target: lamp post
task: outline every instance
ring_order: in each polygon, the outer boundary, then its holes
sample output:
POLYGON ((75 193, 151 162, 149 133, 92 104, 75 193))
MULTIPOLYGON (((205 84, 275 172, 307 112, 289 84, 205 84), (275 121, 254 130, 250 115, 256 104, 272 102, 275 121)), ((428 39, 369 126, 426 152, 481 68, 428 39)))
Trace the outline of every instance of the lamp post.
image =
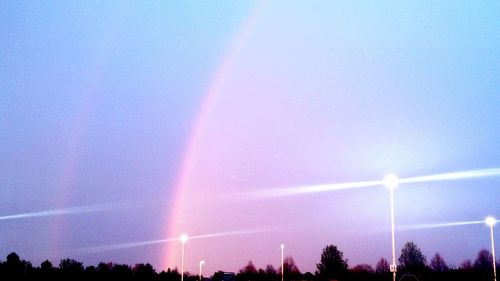
POLYGON ((284 244, 282 244, 280 245, 281 251, 281 281, 284 281, 284 246, 285 248, 284 244))
POLYGON ((179 237, 181 238, 179 238, 182 244, 182 248, 181 263, 181 281, 184 281, 184 254, 185 244, 188 239, 188 236, 185 234, 184 234, 179 237))
POLYGON ((496 219, 492 217, 487 217, 489 218, 486 218, 485 222, 489 227, 490 225, 491 244, 492 249, 493 267, 493 280, 496 281, 496 261, 495 254, 494 235, 493 227, 496 223, 496 219))
POLYGON ((205 263, 205 261, 201 260, 199 263, 199 280, 201 281, 202 279, 202 267, 205 263))
POLYGON ((390 266, 390 270, 393 274, 393 281, 396 281, 396 273, 397 269, 395 251, 395 234, 394 211, 394 189, 398 186, 399 182, 399 180, 397 176, 393 174, 386 175, 383 181, 385 187, 387 187, 390 191, 391 216, 391 224, 392 246, 392 263, 390 266))

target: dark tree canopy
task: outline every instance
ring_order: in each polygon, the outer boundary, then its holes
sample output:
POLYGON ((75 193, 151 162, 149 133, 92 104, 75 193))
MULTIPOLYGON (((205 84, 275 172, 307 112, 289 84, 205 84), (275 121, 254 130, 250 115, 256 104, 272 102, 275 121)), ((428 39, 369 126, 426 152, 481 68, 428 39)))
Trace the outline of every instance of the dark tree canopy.
POLYGON ((348 259, 344 259, 343 254, 335 245, 327 245, 323 250, 321 255, 321 259, 319 264, 317 264, 317 269, 316 273, 320 281, 321 280, 327 280, 338 279, 342 278, 346 275, 348 267, 347 260, 348 259))
POLYGON ((474 262, 473 267, 478 270, 488 271, 492 270, 493 266, 493 260, 492 255, 488 250, 484 249, 483 249, 479 251, 475 261, 474 262))
POLYGON ((240 269, 239 273, 242 274, 257 274, 258 272, 252 261, 249 261, 246 266, 241 269, 240 269))
POLYGON ((354 266, 351 270, 352 272, 359 273, 366 273, 371 274, 375 272, 375 271, 371 265, 367 264, 361 264, 354 266))
POLYGON ((400 271, 412 273, 420 273, 424 271, 427 265, 427 261, 425 256, 422 252, 414 242, 407 242, 403 248, 400 255, 399 259, 400 267, 400 271))
POLYGON ((385 258, 382 258, 377 262, 375 271, 380 274, 384 273, 388 273, 390 270, 390 266, 388 262, 385 258))
POLYGON ((266 274, 271 277, 273 277, 277 276, 278 273, 277 272, 273 265, 269 264, 268 264, 265 269, 266 274))
POLYGON ((433 271, 438 272, 444 272, 449 270, 449 267, 439 253, 436 253, 430 262, 430 267, 433 271))
MULTIPOLYGON (((283 262, 284 268, 284 275, 287 276, 295 276, 300 275, 300 271, 293 258, 294 257, 289 256, 289 257, 284 258, 283 262)), ((281 272, 281 266, 279 269, 279 272, 281 272)))

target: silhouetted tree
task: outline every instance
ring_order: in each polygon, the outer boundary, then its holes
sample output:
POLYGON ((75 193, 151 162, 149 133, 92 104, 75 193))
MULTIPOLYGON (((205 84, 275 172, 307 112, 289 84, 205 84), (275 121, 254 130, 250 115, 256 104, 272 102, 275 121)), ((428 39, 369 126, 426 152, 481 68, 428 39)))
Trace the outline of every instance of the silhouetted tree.
POLYGON ((315 278, 314 274, 311 273, 311 272, 307 272, 302 275, 302 280, 306 280, 311 281, 315 280, 315 278))
POLYGON ((153 280, 155 276, 156 272, 151 264, 147 263, 148 264, 136 264, 132 270, 134 275, 135 279, 140 280, 153 280))
MULTIPOLYGON (((295 262, 293 258, 294 257, 289 256, 284 258, 283 263, 284 271, 283 269, 284 275, 284 279, 287 280, 292 280, 299 279, 301 275, 300 271, 295 262)), ((278 269, 278 275, 281 275, 281 265, 278 269)))
POLYGON ((438 272, 444 272, 449 270, 449 267, 439 253, 436 253, 430 262, 430 267, 433 271, 438 272))
POLYGON ((367 264, 360 264, 358 265, 357 265, 351 269, 352 272, 361 273, 366 273, 371 274, 375 272, 375 271, 371 265, 367 264))
MULTIPOLYGON (((169 267, 168 269, 165 273, 165 271, 163 271, 160 273, 158 275, 159 280, 166 281, 177 281, 181 279, 180 276, 180 275, 177 270, 178 269, 171 270, 169 267)), ((213 280, 215 281, 215 279, 211 279, 213 280)), ((220 281, 219 279, 218 281, 220 281)))
POLYGON ((271 277, 277 276, 278 273, 277 272, 273 265, 269 264, 268 264, 265 269, 266 274, 271 277))
POLYGON ((239 272, 237 276, 236 276, 238 280, 244 281, 253 280, 257 280, 258 278, 258 272, 252 261, 249 261, 246 266, 239 270, 239 272))
POLYGON ((21 260, 19 256, 14 252, 7 255, 6 262, 2 264, 2 269, 1 271, 5 276, 7 280, 19 280, 28 279, 33 272, 33 267, 29 261, 21 260))
POLYGON ((53 264, 48 260, 46 260, 41 263, 40 268, 38 271, 40 276, 38 276, 38 279, 41 280, 52 280, 55 278, 56 270, 53 266, 53 264))
POLYGON ((473 264, 471 260, 469 259, 466 260, 460 264, 459 269, 459 270, 463 271, 467 271, 472 269, 473 268, 473 264))
POLYGON ((111 273, 112 279, 117 280, 131 280, 132 278, 132 271, 131 267, 125 264, 114 264, 112 268, 111 273))
POLYGON ((370 279, 374 273, 375 272, 372 266, 367 264, 359 264, 361 265, 357 265, 350 269, 350 276, 349 280, 353 280, 358 281, 356 280, 361 280, 365 281, 370 279))
POLYGON ((271 281, 277 281, 279 280, 277 272, 275 268, 270 264, 269 264, 264 268, 266 269, 259 269, 259 278, 260 280, 271 281))
POLYGON ((83 279, 84 267, 82 263, 72 259, 67 258, 60 261, 59 266, 59 271, 62 277, 62 279, 71 280, 81 280, 83 279))
POLYGON ((246 274, 256 274, 257 272, 257 270, 252 261, 249 261, 246 266, 241 269, 240 269, 239 273, 246 274))
POLYGON ((327 245, 323 250, 321 255, 321 259, 319 264, 317 264, 317 269, 316 274, 319 280, 328 280, 337 279, 339 280, 345 277, 348 269, 347 259, 344 259, 343 254, 335 245, 327 245))
POLYGON ((383 257, 377 262, 376 267, 376 269, 375 270, 377 274, 381 274, 390 272, 390 267, 388 261, 384 258, 383 257))
POLYGON ((401 269, 400 271, 409 273, 418 274, 422 273, 425 271, 427 263, 425 255, 422 252, 414 242, 407 242, 403 248, 400 255, 399 260, 400 265, 401 269))
POLYGON ((483 249, 478 252, 478 253, 473 265, 474 269, 482 271, 490 271, 492 270, 492 266, 493 260, 492 255, 488 250, 484 249, 483 249))

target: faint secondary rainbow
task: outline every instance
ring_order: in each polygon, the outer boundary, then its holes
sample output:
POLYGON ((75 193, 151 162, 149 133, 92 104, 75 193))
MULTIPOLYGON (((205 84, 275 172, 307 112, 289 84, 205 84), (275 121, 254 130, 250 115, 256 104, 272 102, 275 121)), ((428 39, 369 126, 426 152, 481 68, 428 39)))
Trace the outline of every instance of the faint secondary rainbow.
MULTIPOLYGON (((241 51, 248 41, 264 11, 267 3, 267 0, 260 0, 254 7, 243 22, 222 59, 210 81, 209 85, 200 106, 199 112, 196 118, 188 139, 182 159, 176 182, 172 196, 174 200, 167 213, 170 214, 166 223, 166 237, 175 237, 185 230, 177 229, 177 220, 180 215, 184 197, 183 195, 185 190, 189 185, 189 179, 196 156, 199 151, 202 138, 206 125, 206 120, 213 108, 228 79, 241 51)), ((172 247, 164 249, 165 257, 161 263, 166 267, 169 265, 169 261, 174 260, 175 254, 172 247)))
MULTIPOLYGON (((112 56, 119 34, 122 30, 122 26, 130 10, 130 6, 125 4, 116 9, 110 16, 110 25, 108 31, 102 39, 104 43, 103 48, 99 48, 93 55, 93 63, 94 67, 90 69, 86 83, 83 88, 85 94, 82 97, 73 117, 69 134, 66 139, 66 146, 64 154, 61 173, 58 180, 58 190, 55 196, 58 200, 57 205, 61 208, 72 204, 73 194, 73 190, 75 189, 78 175, 78 166, 80 161, 81 153, 84 149, 86 138, 99 97, 103 82, 105 67, 112 56)), ((64 216, 58 216, 51 226, 52 238, 50 243, 48 256, 56 257, 60 251, 59 244, 63 239, 66 223, 64 216)))

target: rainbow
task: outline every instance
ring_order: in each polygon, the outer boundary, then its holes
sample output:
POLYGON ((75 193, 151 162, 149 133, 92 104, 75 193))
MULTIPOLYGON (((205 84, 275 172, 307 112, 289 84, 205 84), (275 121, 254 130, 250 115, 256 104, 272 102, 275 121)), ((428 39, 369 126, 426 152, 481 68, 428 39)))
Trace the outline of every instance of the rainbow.
MULTIPOLYGON (((243 48, 247 43, 262 15, 265 9, 267 2, 266 0, 260 0, 254 7, 242 24, 217 68, 211 79, 193 126, 182 158, 181 163, 173 193, 172 192, 173 203, 167 211, 168 217, 166 224, 165 237, 178 237, 184 230, 178 228, 178 219, 182 212, 182 207, 185 199, 184 192, 190 185, 190 178, 195 161, 199 151, 206 126, 206 121, 222 91, 243 48)), ((171 247, 166 246, 163 252, 167 254, 162 260, 163 267, 176 266, 170 262, 174 261, 177 254, 171 247)))

